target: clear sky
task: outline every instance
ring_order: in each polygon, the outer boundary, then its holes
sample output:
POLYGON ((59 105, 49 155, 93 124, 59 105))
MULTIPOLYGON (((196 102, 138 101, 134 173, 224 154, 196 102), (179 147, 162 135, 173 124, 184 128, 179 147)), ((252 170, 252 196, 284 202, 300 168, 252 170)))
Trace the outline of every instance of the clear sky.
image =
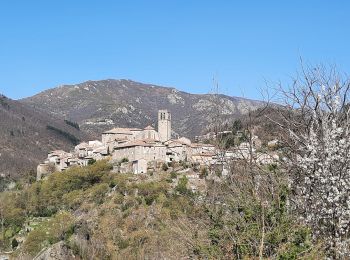
POLYGON ((207 93, 211 89, 213 76, 217 79, 223 92, 230 95, 259 98, 258 89, 265 85, 265 81, 274 82, 281 80, 285 82, 294 74, 299 65, 299 56, 311 63, 327 63, 336 64, 344 72, 350 72, 350 1, 330 0, 277 1, 171 0, 118 1, 98 0, 0 0, 0 92, 14 99, 30 96, 48 88, 64 84, 80 83, 84 81, 111 78, 121 78, 173 87, 193 93, 207 93))

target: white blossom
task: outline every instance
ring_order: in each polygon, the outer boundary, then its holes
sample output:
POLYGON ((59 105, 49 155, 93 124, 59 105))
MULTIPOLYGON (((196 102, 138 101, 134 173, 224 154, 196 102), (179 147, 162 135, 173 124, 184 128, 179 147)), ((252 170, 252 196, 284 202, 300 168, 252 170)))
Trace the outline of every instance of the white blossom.
POLYGON ((318 93, 317 98, 321 105, 324 104, 329 105, 320 108, 310 113, 311 121, 310 127, 308 132, 303 134, 289 130, 289 135, 298 145, 298 154, 290 161, 294 174, 299 175, 303 178, 294 180, 294 187, 296 187, 297 195, 298 207, 303 209, 303 220, 315 230, 314 234, 316 238, 320 237, 324 239, 329 249, 337 253, 339 258, 350 258, 349 242, 350 232, 350 137, 350 122, 347 117, 349 113, 349 107, 345 112, 340 102, 341 98, 338 87, 331 87, 321 86, 320 93, 318 93), (302 145, 300 140, 303 140, 302 145))

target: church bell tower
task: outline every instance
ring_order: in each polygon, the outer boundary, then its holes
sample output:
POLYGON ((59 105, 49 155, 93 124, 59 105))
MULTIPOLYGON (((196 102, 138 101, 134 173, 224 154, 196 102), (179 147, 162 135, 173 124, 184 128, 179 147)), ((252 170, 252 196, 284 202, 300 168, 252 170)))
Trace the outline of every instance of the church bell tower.
POLYGON ((171 138, 171 113, 167 110, 159 110, 158 113, 158 132, 160 137, 160 141, 164 142, 170 140, 171 138))

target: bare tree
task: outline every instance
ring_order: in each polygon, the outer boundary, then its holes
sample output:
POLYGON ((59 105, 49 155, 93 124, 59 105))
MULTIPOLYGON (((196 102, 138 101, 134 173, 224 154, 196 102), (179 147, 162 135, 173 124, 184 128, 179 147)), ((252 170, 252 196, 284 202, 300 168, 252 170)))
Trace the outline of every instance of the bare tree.
MULTIPOLYGON (((224 208, 228 200, 238 207, 243 207, 244 201, 249 201, 259 208, 255 213, 257 216, 257 222, 259 229, 259 235, 247 245, 241 245, 248 242, 243 239, 242 231, 234 229, 228 225, 223 226, 228 236, 236 247, 247 246, 251 248, 252 255, 257 256, 262 259, 266 256, 273 254, 272 250, 266 245, 265 238, 266 234, 275 228, 273 224, 269 223, 266 219, 267 213, 279 199, 280 189, 287 182, 286 178, 275 173, 265 165, 261 165, 258 158, 255 145, 255 128, 258 122, 264 115, 266 110, 270 108, 270 95, 264 95, 265 103, 258 109, 253 108, 247 104, 245 108, 246 113, 243 120, 244 141, 247 147, 242 148, 238 148, 234 150, 238 158, 229 158, 225 156, 226 152, 223 136, 219 135, 221 131, 225 130, 225 120, 223 116, 225 109, 225 103, 219 92, 219 85, 214 81, 214 92, 211 99, 212 109, 209 113, 211 120, 210 128, 214 129, 215 137, 215 144, 218 150, 218 160, 229 169, 228 180, 221 184, 227 187, 220 187, 213 189, 210 195, 212 213, 215 214, 216 208, 221 209, 223 207, 216 207, 217 203, 222 203, 224 208)), ((245 223, 244 217, 239 214, 228 215, 226 220, 228 224, 233 218, 247 228, 253 223, 245 223)), ((243 257, 237 249, 233 257, 238 258, 243 257)))
POLYGON ((301 73, 294 81, 292 86, 288 89, 280 87, 280 101, 284 106, 278 108, 278 116, 274 118, 266 116, 273 122, 282 129, 283 141, 287 157, 286 166, 290 175, 294 195, 291 199, 294 207, 301 215, 304 221, 312 228, 315 240, 320 239, 325 241, 327 251, 332 259, 342 259, 350 257, 349 239, 350 223, 350 202, 350 116, 349 95, 350 81, 336 72, 335 68, 327 68, 320 66, 313 68, 302 67, 301 73))

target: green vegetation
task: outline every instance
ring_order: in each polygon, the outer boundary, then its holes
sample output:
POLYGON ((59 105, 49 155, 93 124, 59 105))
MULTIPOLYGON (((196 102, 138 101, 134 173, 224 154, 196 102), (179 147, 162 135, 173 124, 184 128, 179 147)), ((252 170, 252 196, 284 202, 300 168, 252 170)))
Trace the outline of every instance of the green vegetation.
POLYGON ((202 179, 208 176, 208 171, 207 167, 203 167, 200 172, 199 177, 202 179))
POLYGON ((122 158, 120 162, 121 163, 129 162, 129 159, 127 158, 122 158))
POLYGON ((269 200, 269 204, 262 206, 259 200, 242 192, 232 193, 232 187, 226 183, 218 184, 209 181, 207 195, 193 193, 188 186, 189 181, 187 177, 171 173, 164 173, 156 178, 146 175, 116 174, 110 173, 112 166, 105 161, 98 161, 84 168, 72 168, 64 172, 54 173, 44 180, 32 184, 20 190, 0 193, 0 219, 4 225, 0 232, 0 250, 16 248, 14 256, 23 255, 29 258, 34 256, 43 248, 63 240, 77 256, 88 260, 92 255, 97 259, 133 259, 156 258, 160 256, 170 259, 194 258, 209 259, 233 259, 254 258, 258 255, 260 238, 263 230, 262 215, 266 216, 264 226, 265 236, 264 257, 283 259, 311 258, 315 252, 311 240, 309 230, 293 219, 286 209, 288 191, 285 185, 276 190, 279 195, 269 200), (178 177, 177 185, 172 189, 171 184, 178 177), (21 236, 26 238, 23 243, 18 242, 21 236))
POLYGON ((20 251, 28 254, 32 256, 36 255, 43 247, 51 245, 57 242, 62 240, 66 240, 73 234, 74 222, 74 218, 72 214, 66 211, 60 211, 47 221, 42 223, 33 230, 29 232, 27 238, 24 243, 20 251))
POLYGON ((88 165, 92 165, 97 162, 96 161, 95 159, 91 159, 88 161, 88 165))
POLYGON ((169 168, 169 166, 165 163, 162 164, 162 169, 163 171, 167 171, 169 168))
POLYGON ((7 110, 11 109, 10 108, 10 106, 9 103, 5 100, 7 99, 6 97, 1 95, 0 98, 0 106, 1 106, 7 110))
POLYGON ((73 127, 80 131, 80 128, 78 123, 77 122, 73 122, 68 120, 64 120, 64 122, 68 125, 73 127))
POLYGON ((52 131, 63 137, 68 140, 74 145, 76 145, 80 143, 80 140, 78 138, 71 134, 65 131, 50 125, 47 125, 46 127, 47 129, 52 131))

